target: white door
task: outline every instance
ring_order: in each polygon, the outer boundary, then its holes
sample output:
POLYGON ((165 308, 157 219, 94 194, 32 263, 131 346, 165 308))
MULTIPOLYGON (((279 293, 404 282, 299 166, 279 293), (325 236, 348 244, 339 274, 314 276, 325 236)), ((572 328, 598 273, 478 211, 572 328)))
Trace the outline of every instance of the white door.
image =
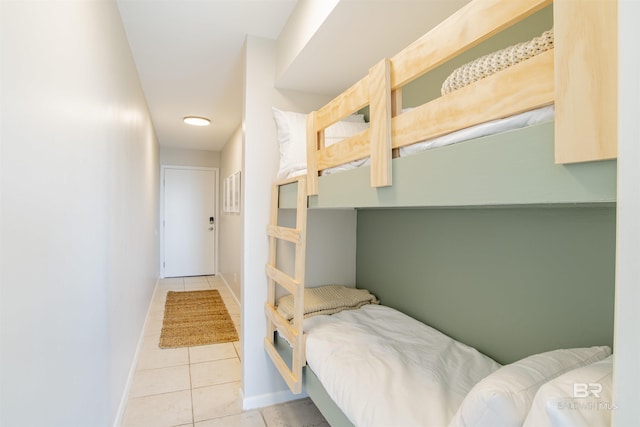
POLYGON ((163 199, 164 204, 163 263, 163 277, 169 277, 211 275, 215 274, 216 191, 217 185, 217 171, 212 169, 164 167, 163 186, 164 190, 163 199))

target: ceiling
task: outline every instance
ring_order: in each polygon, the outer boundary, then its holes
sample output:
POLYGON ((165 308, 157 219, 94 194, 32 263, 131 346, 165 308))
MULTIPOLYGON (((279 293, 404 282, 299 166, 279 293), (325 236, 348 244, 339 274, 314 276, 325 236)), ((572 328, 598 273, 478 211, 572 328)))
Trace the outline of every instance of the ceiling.
MULTIPOLYGON (((250 35, 277 40, 298 2, 294 0, 117 0, 122 18, 160 145, 187 149, 220 150, 241 123, 242 107, 242 49, 246 36, 250 35), (212 119, 212 126, 196 127, 184 124, 182 118, 188 115, 204 116, 212 119)), ((332 0, 337 4, 296 56, 276 78, 277 88, 336 95, 363 77, 371 66, 383 58, 392 56, 469 0, 332 0)), ((299 0, 308 3, 330 0, 299 0)))

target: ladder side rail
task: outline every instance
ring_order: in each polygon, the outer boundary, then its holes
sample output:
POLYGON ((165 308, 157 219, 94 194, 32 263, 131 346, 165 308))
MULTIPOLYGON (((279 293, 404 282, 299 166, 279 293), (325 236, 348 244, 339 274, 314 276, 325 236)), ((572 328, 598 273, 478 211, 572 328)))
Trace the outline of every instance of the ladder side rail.
MULTIPOLYGON (((270 221, 270 225, 277 225, 278 219, 279 191, 279 186, 275 183, 272 187, 271 200, 270 221)), ((274 236, 269 236, 269 246, 268 265, 276 265, 276 256, 277 238, 274 236)), ((268 276, 267 303, 275 306, 276 283, 272 277, 268 276)), ((274 343, 274 334, 276 329, 273 322, 268 321, 266 335, 268 341, 273 345, 274 343)))
POLYGON ((302 369, 306 365, 305 336, 303 331, 304 309, 304 284, 306 261, 307 200, 307 181, 305 176, 298 178, 298 185, 296 221, 296 228, 282 227, 278 225, 279 187, 280 183, 274 184, 272 188, 271 200, 270 223, 267 228, 267 233, 269 240, 269 253, 266 271, 268 282, 268 294, 265 306, 265 313, 267 317, 267 336, 264 341, 264 346, 267 353, 283 378, 293 393, 298 395, 302 390, 302 369), (293 277, 276 268, 278 240, 284 240, 295 244, 295 260, 293 277), (276 303, 276 286, 280 286, 294 297, 294 310, 292 322, 290 322, 277 312, 276 303), (274 335, 277 329, 292 346, 291 370, 275 348, 274 335))
POLYGON ((297 291, 294 295, 294 317, 293 322, 294 328, 298 333, 294 347, 292 366, 293 374, 302 381, 302 370, 306 362, 303 322, 304 318, 304 299, 306 255, 307 205, 308 202, 306 177, 302 176, 298 184, 296 223, 296 228, 306 231, 301 233, 299 242, 296 244, 295 265, 295 278, 298 282, 297 291))

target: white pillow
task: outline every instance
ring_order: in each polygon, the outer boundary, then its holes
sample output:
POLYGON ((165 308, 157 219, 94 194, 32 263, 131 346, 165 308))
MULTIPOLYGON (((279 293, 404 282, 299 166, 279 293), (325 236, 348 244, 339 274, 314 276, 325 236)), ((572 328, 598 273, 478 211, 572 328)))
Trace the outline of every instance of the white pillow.
POLYGON ((550 380, 568 371, 604 359, 612 353, 608 346, 597 347, 555 350, 530 356, 508 365, 502 367, 486 377, 475 385, 465 398, 451 421, 450 426, 500 427, 522 426, 538 388, 550 380))
POLYGON ((611 413, 615 406, 612 400, 612 383, 613 355, 608 358, 568 372, 541 386, 536 394, 530 411, 524 423, 524 427, 543 427, 547 426, 558 427, 607 426, 611 424, 611 413))
MULTIPOLYGON (((280 164, 277 178, 282 179, 291 177, 305 173, 307 161, 306 154, 306 115, 301 113, 283 111, 273 107, 273 111, 277 126, 280 155, 280 164)), ((342 121, 336 123, 328 128, 325 133, 325 146, 329 146, 340 140, 358 133, 368 128, 369 124, 364 122, 364 116, 360 114, 349 116, 342 121)))

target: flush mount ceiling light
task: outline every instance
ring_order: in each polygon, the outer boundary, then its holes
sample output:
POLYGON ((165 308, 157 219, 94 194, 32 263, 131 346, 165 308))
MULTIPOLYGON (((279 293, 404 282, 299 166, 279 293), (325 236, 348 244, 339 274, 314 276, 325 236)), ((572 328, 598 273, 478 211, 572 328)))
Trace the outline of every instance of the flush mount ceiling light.
POLYGON ((193 116, 187 116, 183 118, 183 120, 186 124, 197 126, 206 126, 210 124, 211 120, 207 118, 203 117, 193 116))

